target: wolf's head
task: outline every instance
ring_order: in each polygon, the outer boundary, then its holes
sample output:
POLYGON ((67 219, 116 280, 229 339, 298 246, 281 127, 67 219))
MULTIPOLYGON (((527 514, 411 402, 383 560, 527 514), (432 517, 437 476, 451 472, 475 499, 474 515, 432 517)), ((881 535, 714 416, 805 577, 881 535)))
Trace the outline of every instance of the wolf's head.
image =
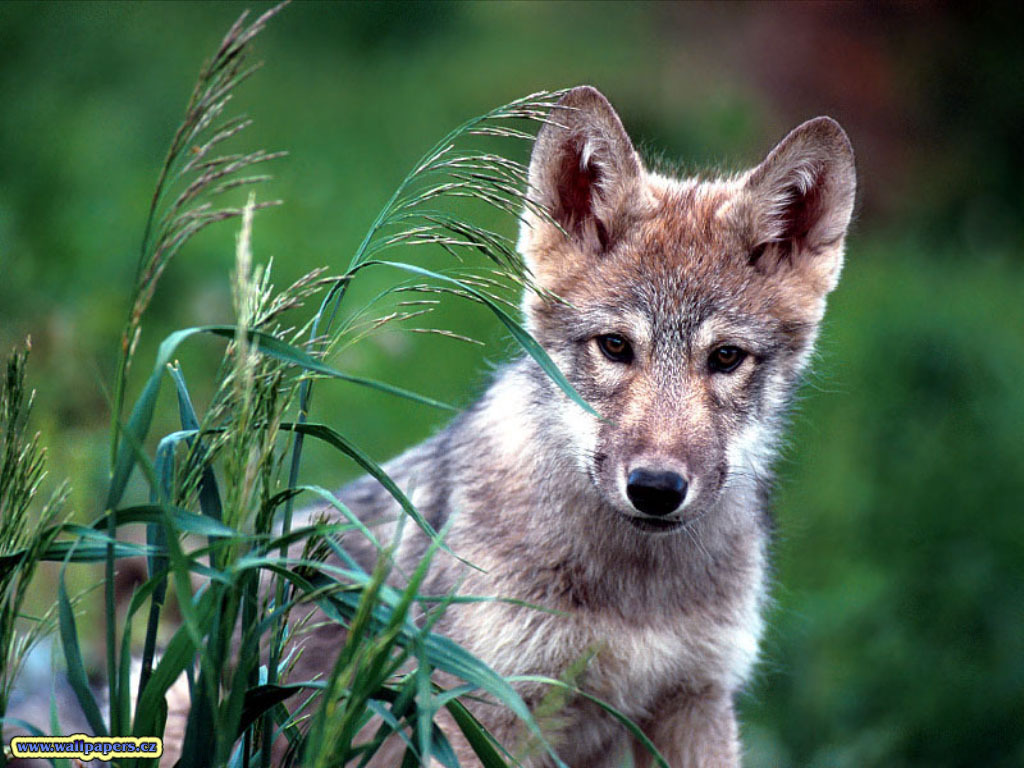
POLYGON ((800 125, 784 138, 757 168, 738 176, 714 180, 672 179, 646 171, 614 109, 596 89, 581 86, 566 94, 538 135, 529 170, 530 198, 551 214, 549 218, 526 212, 519 246, 538 283, 566 301, 556 302, 528 293, 524 307, 530 329, 581 394, 606 420, 594 419, 567 401, 559 416, 578 466, 605 500, 644 530, 676 529, 712 508, 726 488, 754 488, 768 477, 783 414, 811 352, 828 294, 837 283, 843 260, 844 239, 854 203, 855 179, 853 151, 841 126, 823 116, 800 125))

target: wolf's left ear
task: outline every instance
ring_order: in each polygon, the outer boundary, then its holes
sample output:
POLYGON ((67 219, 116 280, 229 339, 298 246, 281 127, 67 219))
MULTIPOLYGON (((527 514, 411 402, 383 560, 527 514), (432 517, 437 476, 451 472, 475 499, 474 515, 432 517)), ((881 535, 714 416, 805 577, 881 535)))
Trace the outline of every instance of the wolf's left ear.
MULTIPOLYGON (((604 252, 610 247, 622 227, 623 216, 638 187, 642 172, 641 162, 616 112, 600 92, 589 86, 580 86, 567 92, 552 111, 537 136, 529 166, 529 195, 532 202, 541 206, 583 251, 593 254, 604 252)), ((528 210, 521 235, 523 249, 528 259, 533 260, 545 250, 539 242, 547 236, 565 237, 557 228, 528 210)))
POLYGON ((810 280, 817 292, 826 293, 835 287, 842 266, 844 239, 854 206, 856 179, 853 150, 847 135, 837 122, 827 117, 818 117, 804 123, 793 130, 775 147, 762 164, 748 174, 741 194, 745 209, 750 262, 765 272, 788 268, 797 270, 810 280))

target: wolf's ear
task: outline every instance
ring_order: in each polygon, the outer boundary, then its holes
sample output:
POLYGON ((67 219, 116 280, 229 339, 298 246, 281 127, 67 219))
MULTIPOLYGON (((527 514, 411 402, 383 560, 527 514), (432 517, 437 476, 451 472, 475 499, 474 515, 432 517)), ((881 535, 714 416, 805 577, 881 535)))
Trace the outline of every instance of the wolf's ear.
POLYGON ((804 123, 793 130, 775 147, 762 164, 747 175, 741 198, 746 209, 749 255, 750 262, 766 272, 787 268, 798 270, 808 277, 818 292, 826 293, 836 286, 843 261, 843 243, 854 205, 856 181, 853 150, 847 135, 837 122, 827 117, 818 117, 804 123))
MULTIPOLYGON (((639 158, 617 114, 604 96, 591 86, 580 86, 566 93, 558 103, 539 132, 532 153, 529 170, 529 196, 531 201, 542 206, 565 232, 589 253, 600 253, 610 248, 621 228, 621 218, 640 181, 642 168, 639 158)), ((540 239, 550 235, 557 227, 528 211, 521 237, 524 253, 532 260, 540 250, 540 239)))

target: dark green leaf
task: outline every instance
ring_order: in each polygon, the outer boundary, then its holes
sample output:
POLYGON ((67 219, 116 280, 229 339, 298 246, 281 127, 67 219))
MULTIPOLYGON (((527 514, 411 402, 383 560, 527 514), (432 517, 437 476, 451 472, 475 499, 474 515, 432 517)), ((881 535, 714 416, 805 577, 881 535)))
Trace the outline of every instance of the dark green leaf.
POLYGON ((73 608, 66 592, 63 568, 58 581, 58 604, 60 633, 67 669, 68 681, 72 688, 95 736, 108 736, 108 731, 88 682, 88 677, 85 671, 78 640, 78 633, 73 608))

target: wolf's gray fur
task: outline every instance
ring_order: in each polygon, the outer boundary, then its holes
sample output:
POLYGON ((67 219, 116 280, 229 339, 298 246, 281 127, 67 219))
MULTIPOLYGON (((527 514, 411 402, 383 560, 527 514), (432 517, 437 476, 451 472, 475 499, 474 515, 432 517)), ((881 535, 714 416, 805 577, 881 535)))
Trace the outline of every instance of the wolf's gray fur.
MULTIPOLYGON (((450 524, 450 549, 484 570, 470 570, 446 554, 437 555, 424 592, 442 594, 459 584, 463 593, 509 597, 558 610, 553 614, 503 602, 454 605, 437 628, 503 673, 561 677, 589 657, 574 682, 636 720, 672 766, 736 766, 741 758, 733 701, 756 661, 765 601, 771 464, 788 404, 811 352, 828 293, 838 279, 855 186, 852 148, 839 125, 825 117, 798 126, 755 170, 730 178, 677 180, 646 172, 612 106, 592 87, 569 91, 537 138, 530 166, 530 195, 558 222, 525 211, 519 249, 540 285, 567 300, 554 302, 531 293, 523 299, 528 326, 578 391, 606 420, 596 419, 562 395, 530 357, 500 369, 485 396, 443 431, 385 467, 434 527, 450 524)), ((651 761, 616 722, 583 700, 572 700, 543 726, 565 762, 585 768, 615 764, 633 747, 638 766, 651 761)), ((367 520, 396 520, 399 511, 388 493, 370 478, 345 487, 339 497, 367 520)), ((525 748, 519 723, 498 705, 478 704, 473 712, 509 749, 525 748)), ((398 555, 397 572, 410 573, 427 546, 426 538, 409 525, 398 555)), ((324 628, 309 642, 338 648, 337 630, 324 628)), ((532 707, 545 696, 544 686, 524 685, 520 691, 532 707)), ((473 763, 472 752, 451 733, 464 765, 473 763)), ((535 751, 524 759, 528 765, 548 765, 545 754, 535 751)), ((322 663, 330 657, 308 648, 305 659, 322 663)))

